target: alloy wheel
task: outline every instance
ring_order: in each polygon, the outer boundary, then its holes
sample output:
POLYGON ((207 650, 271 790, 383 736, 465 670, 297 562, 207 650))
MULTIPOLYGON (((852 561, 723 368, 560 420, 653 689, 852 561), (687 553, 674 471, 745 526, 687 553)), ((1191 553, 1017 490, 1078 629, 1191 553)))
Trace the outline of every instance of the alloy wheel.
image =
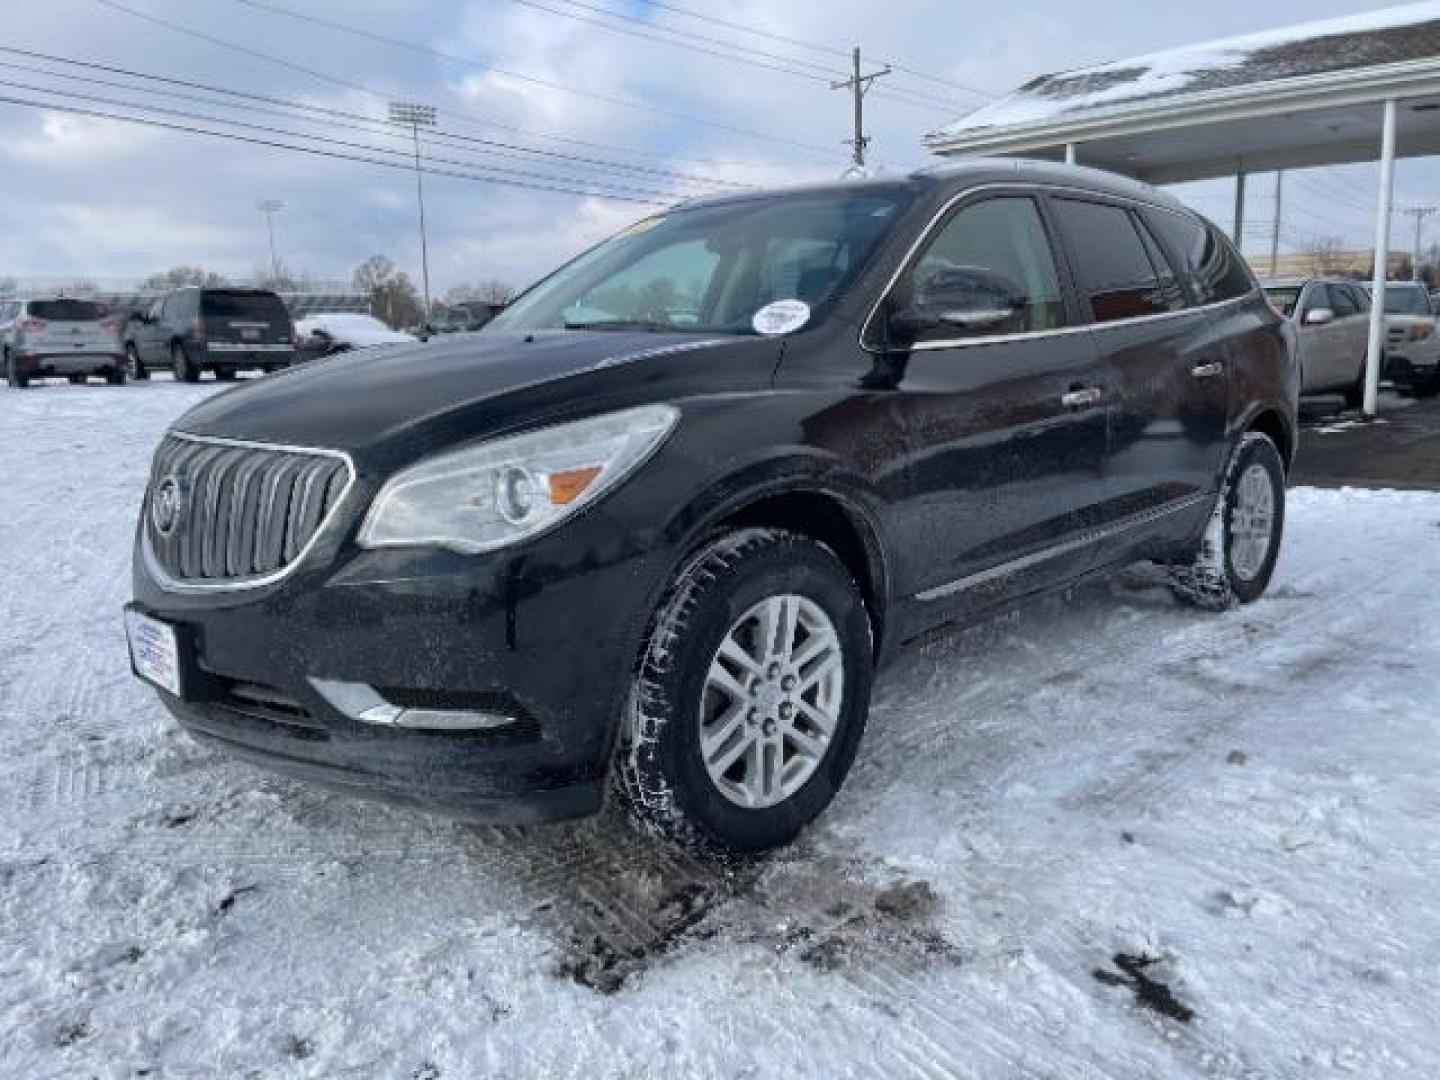
POLYGON ((1274 528, 1275 495, 1270 474, 1260 463, 1252 463, 1237 478, 1229 525, 1231 566, 1236 576, 1246 582, 1253 580, 1264 566, 1270 550, 1274 528))
POLYGON ((842 645, 833 622, 818 604, 797 594, 771 595, 744 613, 728 630, 709 666, 700 707, 700 746, 707 773, 721 794, 734 804, 751 809, 773 806, 794 795, 810 779, 825 755, 839 724, 845 673, 842 645))

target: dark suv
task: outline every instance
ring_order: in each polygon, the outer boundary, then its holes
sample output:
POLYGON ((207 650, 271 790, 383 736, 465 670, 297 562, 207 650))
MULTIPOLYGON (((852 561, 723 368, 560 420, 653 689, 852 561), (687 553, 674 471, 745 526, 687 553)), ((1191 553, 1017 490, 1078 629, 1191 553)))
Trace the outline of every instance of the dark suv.
POLYGON ((1178 595, 1209 608, 1257 598, 1267 586, 1279 549, 1299 390, 1292 333, 1219 231, 1163 193, 1098 172, 1037 164, 977 163, 892 180, 856 182, 692 203, 642 221, 535 285, 478 335, 324 361, 204 402, 182 418, 158 448, 136 538, 134 601, 126 611, 134 666, 191 733, 237 754, 344 789, 506 823, 557 820, 596 812, 612 776, 641 821, 681 840, 754 850, 788 841, 834 797, 860 745, 875 664, 937 624, 976 617, 1138 558, 1168 563, 1178 595))
POLYGON ((172 291, 154 302, 146 311, 133 314, 124 326, 123 340, 129 377, 144 380, 153 368, 169 367, 176 379, 196 383, 204 370, 214 371, 216 379, 233 379, 240 370, 255 369, 270 372, 297 362, 293 325, 283 301, 273 292, 258 289, 186 287, 172 291))

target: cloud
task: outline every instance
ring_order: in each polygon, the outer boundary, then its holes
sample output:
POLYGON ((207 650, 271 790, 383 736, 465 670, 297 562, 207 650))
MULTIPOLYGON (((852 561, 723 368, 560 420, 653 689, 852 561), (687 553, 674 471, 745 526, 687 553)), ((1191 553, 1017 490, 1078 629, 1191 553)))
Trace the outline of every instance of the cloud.
POLYGON ((142 153, 153 140, 145 129, 121 122, 52 112, 41 114, 33 134, 0 142, 0 151, 15 161, 40 168, 67 169, 85 168, 142 153))

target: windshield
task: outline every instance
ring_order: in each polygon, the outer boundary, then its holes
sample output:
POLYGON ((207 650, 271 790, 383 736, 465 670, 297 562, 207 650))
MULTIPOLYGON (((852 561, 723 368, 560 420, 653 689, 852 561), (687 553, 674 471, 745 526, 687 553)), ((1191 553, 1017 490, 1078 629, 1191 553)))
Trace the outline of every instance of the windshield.
MULTIPOLYGON (((643 329, 754 334, 752 319, 758 310, 778 300, 800 300, 818 310, 838 297, 910 198, 903 190, 859 190, 760 198, 674 211, 644 220, 589 251, 538 284, 488 324, 486 330, 523 331, 550 329, 643 329)), ((824 314, 816 309, 812 322, 824 314)))
POLYGON ((1432 312, 1428 293, 1423 288, 1397 287, 1393 284, 1386 287, 1385 302, 1385 311, 1389 314, 1431 316, 1432 312))
POLYGON ((1271 305, 1284 316, 1289 317, 1293 316, 1301 290, 1301 285, 1281 287, 1265 287, 1264 292, 1271 305))

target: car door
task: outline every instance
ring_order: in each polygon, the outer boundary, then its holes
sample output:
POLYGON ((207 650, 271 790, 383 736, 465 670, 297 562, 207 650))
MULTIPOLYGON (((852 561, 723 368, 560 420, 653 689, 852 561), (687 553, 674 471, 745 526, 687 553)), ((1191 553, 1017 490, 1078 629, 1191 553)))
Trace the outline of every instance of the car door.
POLYGON ((1346 325, 1336 308, 1337 297, 1329 284, 1322 282, 1312 282, 1307 288, 1299 310, 1299 333, 1302 343, 1302 388, 1307 392, 1329 389, 1340 383, 1346 354, 1352 346, 1352 328, 1346 325), (1312 312, 1329 311, 1330 320, 1320 323, 1311 323, 1312 312))
POLYGON ((1015 303, 1003 323, 971 326, 946 323, 924 326, 905 341, 899 398, 908 450, 909 492, 900 522, 907 583, 930 615, 948 618, 963 610, 977 610, 1073 576, 1089 560, 1086 538, 1102 495, 1107 408, 1090 336, 1077 322, 1076 309, 1041 201, 1034 193, 1000 191, 972 197, 952 210, 930 234, 893 285, 887 310, 902 313, 939 273, 974 275, 977 280, 1003 282, 1015 303))
POLYGON ((1326 285, 1335 319, 1335 345, 1332 367, 1329 374, 1332 385, 1346 385, 1354 382, 1368 345, 1368 314, 1355 289, 1345 283, 1333 282, 1326 285))
POLYGON ((168 354, 163 355, 160 347, 165 307, 168 297, 163 297, 154 301, 148 310, 145 320, 139 323, 136 332, 136 346, 146 367, 161 367, 169 362, 168 354))
POLYGON ((1078 291, 1092 318, 1092 330, 1109 406, 1109 433, 1103 518, 1113 526, 1108 540, 1124 546, 1175 523, 1184 528, 1214 488, 1225 443, 1228 402, 1227 348, 1210 316, 1186 294, 1175 266, 1137 210, 1124 202, 1096 197, 1051 197, 1054 215, 1072 261, 1078 291))

